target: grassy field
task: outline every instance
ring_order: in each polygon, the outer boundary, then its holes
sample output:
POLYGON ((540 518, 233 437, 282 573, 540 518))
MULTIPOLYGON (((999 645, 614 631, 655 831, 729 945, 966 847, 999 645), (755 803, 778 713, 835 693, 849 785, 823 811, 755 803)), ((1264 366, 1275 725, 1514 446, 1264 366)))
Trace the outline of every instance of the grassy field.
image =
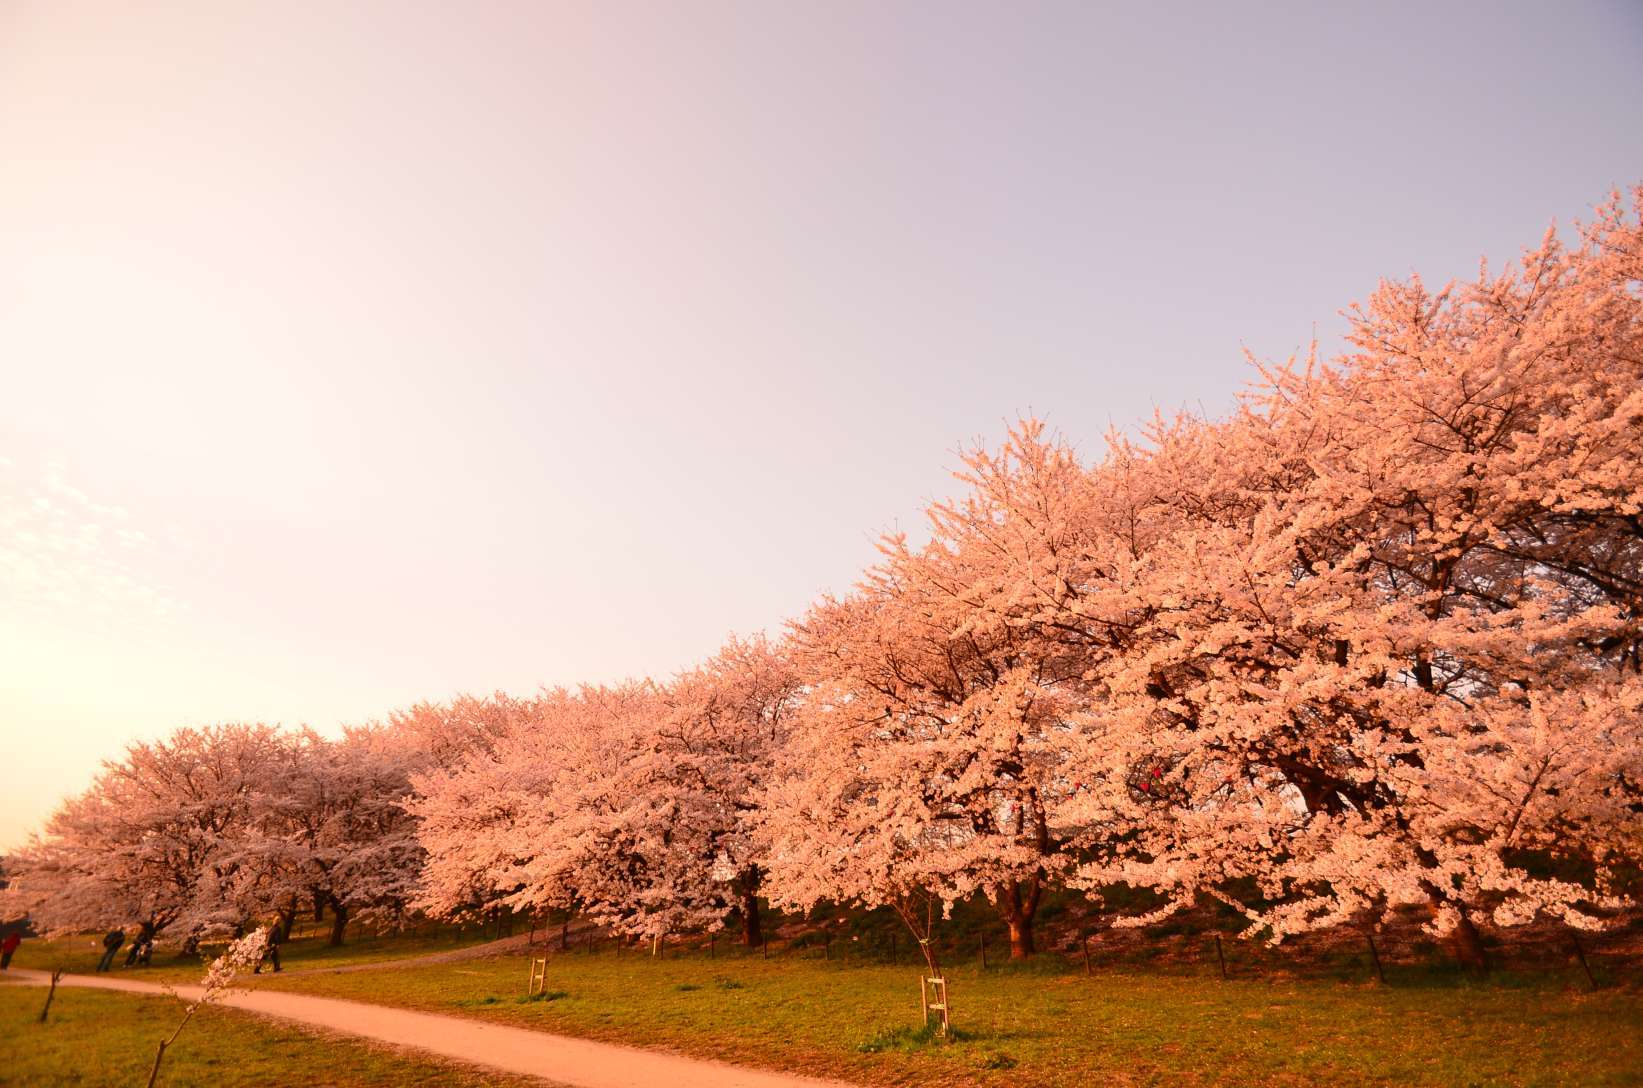
MULTIPOLYGON (((276 1084, 324 1085, 345 1088, 512 1086, 535 1083, 497 1075, 488 1076, 453 1065, 403 1056, 361 1043, 294 1028, 233 1011, 208 1008, 201 1011, 167 1053, 159 1082, 169 1088, 246 1088, 276 1084)), ((0 1036, 5 1050, 0 1062, 0 1082, 12 1088, 42 1088, 65 1085, 144 1085, 157 1043, 175 1028, 182 1008, 178 1001, 72 988, 58 989, 46 1025, 36 1022, 47 991, 35 986, 0 984, 0 1036)))
POLYGON ((693 954, 662 958, 607 951, 558 955, 550 964, 546 998, 524 1001, 527 961, 516 957, 340 974, 290 974, 258 985, 443 1012, 741 1062, 885 1084, 968 1084, 1021 1086, 1258 1084, 1619 1085, 1643 1083, 1643 1004, 1637 991, 1612 984, 1593 994, 1556 977, 1504 975, 1478 983, 1441 972, 1405 972, 1389 986, 1331 980, 1226 981, 1200 975, 1107 969, 1087 978, 1051 958, 1026 968, 961 966, 949 972, 958 1040, 943 1044, 920 1035, 916 968, 812 958, 693 954))
MULTIPOLYGON (((1430 960, 1388 963, 1389 986, 1371 985, 1367 960, 1342 954, 1295 973, 1279 955, 1239 941, 1228 945, 1233 979, 1221 982, 1212 946, 1198 936, 1180 935, 1176 952, 1143 964, 1125 954, 1097 958, 1093 977, 1084 977, 1079 956, 1043 955, 1029 966, 979 965, 971 934, 948 953, 957 1039, 943 1044, 919 1033, 918 975, 903 937, 899 964, 886 963, 888 930, 834 941, 825 960, 822 945, 808 937, 765 959, 720 941, 716 956, 670 948, 661 960, 604 941, 597 952, 554 953, 545 998, 523 1000, 528 964, 519 956, 411 966, 391 961, 460 948, 484 939, 477 931, 426 930, 420 935, 356 938, 339 950, 302 933, 287 948, 285 974, 259 976, 254 985, 441 1012, 763 1066, 829 1074, 864 1083, 1022 1086, 1263 1084, 1643 1085, 1643 993, 1602 962, 1595 966, 1603 989, 1591 994, 1577 969, 1497 974, 1479 983, 1430 960), (373 969, 333 974, 327 968, 364 964, 373 969)), ((94 937, 24 942, 17 965, 89 971, 99 954, 94 937)), ((118 969, 117 976, 155 982, 197 982, 201 963, 161 952, 150 969, 118 969)), ((287 1028, 292 1062, 306 1036, 287 1028)))

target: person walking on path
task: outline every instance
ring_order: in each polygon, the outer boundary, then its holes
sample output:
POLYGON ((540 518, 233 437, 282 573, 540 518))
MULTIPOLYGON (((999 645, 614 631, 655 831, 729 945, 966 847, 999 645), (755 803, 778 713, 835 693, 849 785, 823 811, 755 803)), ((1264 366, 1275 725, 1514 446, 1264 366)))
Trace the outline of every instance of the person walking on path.
POLYGON ((0 970, 8 969, 12 958, 22 939, 20 933, 14 930, 0 942, 0 970))
POLYGON ((282 971, 280 959, 279 947, 285 939, 280 925, 276 924, 270 927, 265 947, 264 958, 259 961, 253 970, 252 974, 260 974, 265 961, 271 960, 273 973, 282 971))
POLYGON ((121 929, 110 930, 103 940, 104 953, 96 969, 98 973, 110 971, 115 957, 119 949, 125 942, 125 932, 121 929))

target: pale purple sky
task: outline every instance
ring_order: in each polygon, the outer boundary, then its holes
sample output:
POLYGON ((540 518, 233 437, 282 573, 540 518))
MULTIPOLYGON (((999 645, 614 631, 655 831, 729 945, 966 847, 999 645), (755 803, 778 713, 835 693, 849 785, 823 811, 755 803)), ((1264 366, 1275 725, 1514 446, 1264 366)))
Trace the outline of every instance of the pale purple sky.
POLYGON ((848 588, 883 528, 917 525, 924 500, 949 491, 954 448, 1033 410, 1095 452, 1105 427, 1183 404, 1223 412, 1247 374, 1240 350, 1281 358, 1318 333, 1337 345, 1341 309, 1387 275, 1468 276, 1643 175, 1643 8, 1636 4, 1000 4, 92 3, 0 1, 0 850, 13 845, 125 743, 195 722, 263 719, 332 729, 428 697, 673 671, 713 651, 727 632, 774 628, 823 590, 848 588))

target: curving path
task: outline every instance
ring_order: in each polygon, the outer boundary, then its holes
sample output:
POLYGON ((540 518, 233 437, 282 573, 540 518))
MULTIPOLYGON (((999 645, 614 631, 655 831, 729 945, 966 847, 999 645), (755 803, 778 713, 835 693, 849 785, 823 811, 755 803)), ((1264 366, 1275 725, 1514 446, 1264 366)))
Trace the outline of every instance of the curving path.
MULTIPOLYGON (((737 1066, 456 1017, 278 991, 235 990, 220 998, 217 1004, 433 1054, 490 1069, 540 1078, 572 1088, 769 1088, 849 1088, 844 1083, 737 1066)), ((171 987, 96 976, 64 975, 58 986, 74 986, 196 999, 202 991, 196 985, 171 987)), ((49 985, 48 972, 13 968, 3 976, 34 985, 49 985)))

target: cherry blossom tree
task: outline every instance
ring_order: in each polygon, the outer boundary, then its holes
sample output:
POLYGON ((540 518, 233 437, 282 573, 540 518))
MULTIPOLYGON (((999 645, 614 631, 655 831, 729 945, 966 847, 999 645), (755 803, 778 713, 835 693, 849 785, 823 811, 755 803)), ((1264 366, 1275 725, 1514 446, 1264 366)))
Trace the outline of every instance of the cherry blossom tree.
POLYGON ((611 899, 611 908, 641 930, 719 928, 728 912, 741 916, 743 943, 752 948, 762 943, 758 897, 765 867, 756 834, 764 815, 756 800, 783 740, 800 685, 785 652, 761 638, 731 640, 712 659, 680 676, 662 692, 656 718, 626 734, 630 746, 609 781, 590 784, 617 802, 609 806, 605 828, 619 854, 646 859, 642 878, 654 884, 611 899))
POLYGON ((499 907, 528 910, 573 908, 618 931, 646 937, 721 927, 731 913, 741 916, 745 941, 761 941, 757 897, 763 868, 751 832, 759 814, 754 801, 774 749, 780 744, 797 683, 781 652, 761 639, 733 640, 714 658, 665 687, 645 682, 546 694, 485 749, 473 751, 457 768, 430 772, 418 780, 419 798, 413 803, 429 858, 422 904, 435 914, 458 916, 499 907))
POLYGON ((282 922, 289 925, 291 906, 299 897, 324 906, 331 916, 330 944, 342 945, 349 922, 355 919, 402 922, 415 896, 424 858, 413 819, 406 807, 417 753, 389 726, 348 728, 340 739, 329 740, 307 730, 301 733, 279 778, 261 784, 254 811, 253 832, 244 838, 242 849, 249 862, 242 867, 264 909, 282 914, 282 922))
POLYGON ((623 749, 621 730, 655 706, 654 686, 638 682, 615 686, 546 692, 527 707, 522 705, 491 745, 472 750, 452 767, 429 769, 415 778, 416 794, 409 804, 427 857, 418 904, 432 915, 451 918, 472 917, 500 907, 529 911, 573 908, 584 892, 596 894, 599 879, 590 863, 589 815, 577 806, 600 803, 599 797, 583 797, 589 778, 613 775, 623 749))
POLYGON ((1067 867, 1056 810, 1069 788, 1063 765, 1084 664, 1078 641, 1035 619, 1045 605, 1020 593, 1034 577, 1053 581, 1065 573, 1060 526, 1076 507, 1085 476, 1069 449, 1043 439, 1039 425, 1027 424, 998 462, 980 450, 968 458, 971 495, 963 502, 938 504, 931 509, 932 540, 916 550, 898 535, 882 543, 884 558, 850 598, 825 600, 794 628, 795 651, 810 692, 781 784, 770 792, 771 853, 783 901, 801 905, 832 897, 894 907, 920 938, 930 899, 947 906, 978 892, 990 899, 1009 931, 1012 958, 1025 958, 1034 952, 1033 924, 1044 887, 1067 867), (1017 505, 1043 519, 1038 532, 1024 532, 1010 518, 1017 505), (979 485, 981 478, 1010 483, 1007 495, 979 485))
POLYGON ((1512 271, 1432 295, 1417 282, 1385 285, 1353 318, 1356 353, 1332 368, 1294 366, 1270 372, 1240 415, 1219 425, 1189 421, 1155 430, 1151 452, 1126 451, 1094 471, 1114 484, 1093 488, 1089 553, 1118 553, 1099 540, 1125 473, 1153 477, 1130 517, 1148 543, 1124 569, 1093 567, 1056 620, 1091 631, 1089 705, 1074 762, 1086 786, 1069 816, 1123 845, 1082 872, 1090 885, 1119 879, 1165 892, 1171 909, 1205 893, 1228 899, 1274 938, 1414 903, 1428 905, 1464 963, 1483 965, 1476 912, 1503 926, 1545 915, 1589 927, 1614 903, 1605 858, 1635 819, 1639 754, 1638 677, 1640 395, 1637 229, 1612 205, 1571 253, 1551 234, 1512 271), (1259 899, 1228 896, 1230 879, 1255 878, 1259 899), (1539 859, 1586 875, 1549 877, 1539 859))
POLYGON ((473 753, 489 751, 497 739, 534 714, 535 702, 498 692, 485 697, 462 694, 445 704, 424 702, 388 715, 387 724, 425 769, 451 770, 460 765, 473 753))
POLYGON ((47 932, 69 932, 135 921, 146 938, 161 932, 175 933, 187 948, 202 935, 230 929, 239 921, 230 890, 238 878, 237 844, 250 817, 250 797, 279 763, 286 739, 267 725, 223 725, 180 729, 164 740, 132 744, 122 759, 107 762, 89 790, 60 807, 40 834, 8 860, 12 883, 5 891, 8 914, 26 914, 47 932))

